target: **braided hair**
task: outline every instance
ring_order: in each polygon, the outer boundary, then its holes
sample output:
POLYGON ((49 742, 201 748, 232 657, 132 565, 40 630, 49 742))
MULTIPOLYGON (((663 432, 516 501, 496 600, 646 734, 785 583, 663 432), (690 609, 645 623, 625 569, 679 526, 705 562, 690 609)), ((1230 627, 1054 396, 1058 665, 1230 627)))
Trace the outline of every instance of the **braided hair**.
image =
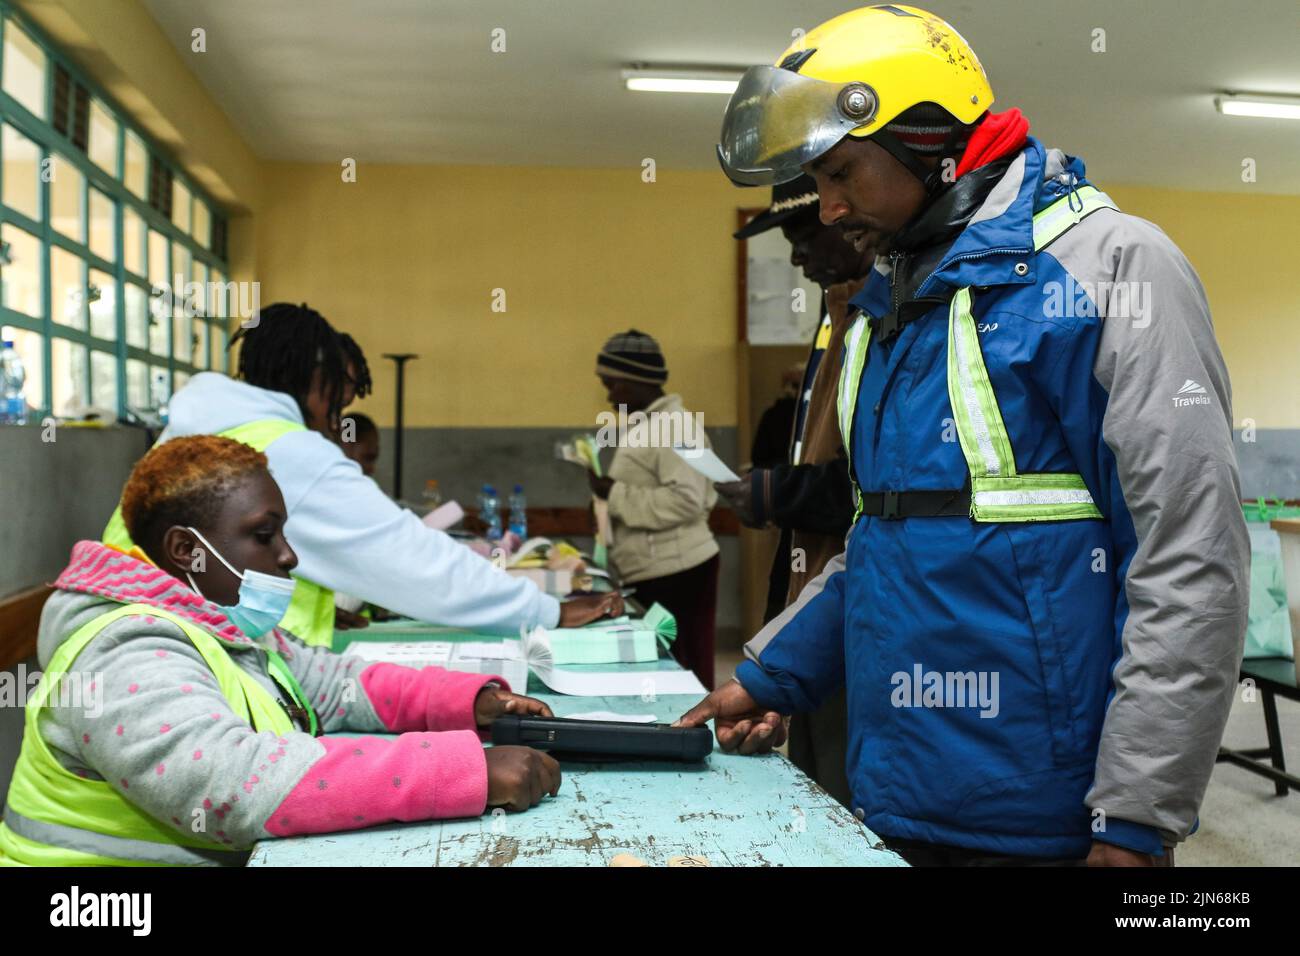
POLYGON ((355 389, 355 399, 363 398, 373 390, 373 385, 369 368, 364 353, 359 345, 349 333, 340 333, 339 336, 345 359, 345 368, 349 363, 353 368, 353 381, 355 389))
MULTIPOLYGON (((347 362, 340 336, 322 315, 305 304, 297 305, 279 302, 260 309, 255 323, 243 326, 231 337, 229 348, 242 341, 237 370, 238 377, 251 385, 288 394, 295 399, 305 419, 309 418, 306 399, 311 390, 313 376, 319 368, 322 386, 328 399, 328 422, 331 428, 336 427, 341 412, 347 362)), ((366 369, 366 383, 369 388, 369 373, 366 369)))

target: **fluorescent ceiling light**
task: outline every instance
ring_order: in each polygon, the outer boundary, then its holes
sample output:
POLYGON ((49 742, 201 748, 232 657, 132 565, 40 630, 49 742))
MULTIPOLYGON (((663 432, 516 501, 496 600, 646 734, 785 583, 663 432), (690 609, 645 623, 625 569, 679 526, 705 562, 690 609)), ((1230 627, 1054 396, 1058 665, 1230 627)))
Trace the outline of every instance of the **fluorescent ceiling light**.
POLYGON ((627 89, 635 91, 658 92, 732 94, 737 86, 737 80, 717 80, 659 77, 633 77, 625 79, 627 89))
POLYGON ((1290 119, 1300 120, 1300 96, 1250 95, 1225 94, 1215 98, 1216 108, 1224 115, 1290 119))
POLYGON ((719 68, 685 68, 640 66, 622 70, 622 75, 627 89, 635 91, 685 93, 708 93, 729 95, 734 92, 743 71, 737 69, 719 68))

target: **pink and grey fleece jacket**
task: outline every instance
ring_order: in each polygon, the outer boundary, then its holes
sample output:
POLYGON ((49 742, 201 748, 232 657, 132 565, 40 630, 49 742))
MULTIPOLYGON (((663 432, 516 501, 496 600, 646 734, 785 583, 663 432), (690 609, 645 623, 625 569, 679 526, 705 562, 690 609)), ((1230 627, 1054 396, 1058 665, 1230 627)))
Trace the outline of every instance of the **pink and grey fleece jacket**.
MULTIPOLYGON (((508 686, 501 677, 364 662, 304 644, 278 630, 260 639, 280 652, 318 714, 324 733, 348 731, 401 734, 397 738, 260 733, 230 709, 203 657, 176 624, 143 613, 111 622, 77 657, 72 670, 90 691, 93 706, 50 706, 42 715, 38 730, 62 765, 83 777, 105 780, 140 809, 192 836, 196 819, 217 848, 244 850, 260 839, 355 829, 390 822, 480 815, 487 799, 486 761, 473 713, 476 696, 489 681, 508 686)), ((164 570, 96 542, 79 541, 42 614, 37 656, 44 668, 60 645, 86 623, 122 604, 146 604, 186 618, 218 639, 236 664, 277 699, 285 698, 268 673, 265 649, 240 631, 214 606, 164 570)))

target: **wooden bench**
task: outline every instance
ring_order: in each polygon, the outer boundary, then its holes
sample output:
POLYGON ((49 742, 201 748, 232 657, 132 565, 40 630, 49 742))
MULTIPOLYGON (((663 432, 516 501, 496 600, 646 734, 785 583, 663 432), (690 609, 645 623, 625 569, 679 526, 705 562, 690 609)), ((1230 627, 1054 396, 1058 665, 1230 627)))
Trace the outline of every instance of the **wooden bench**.
POLYGON ((8 668, 36 654, 37 635, 41 610, 52 589, 43 585, 23 591, 0 600, 0 669, 8 668))

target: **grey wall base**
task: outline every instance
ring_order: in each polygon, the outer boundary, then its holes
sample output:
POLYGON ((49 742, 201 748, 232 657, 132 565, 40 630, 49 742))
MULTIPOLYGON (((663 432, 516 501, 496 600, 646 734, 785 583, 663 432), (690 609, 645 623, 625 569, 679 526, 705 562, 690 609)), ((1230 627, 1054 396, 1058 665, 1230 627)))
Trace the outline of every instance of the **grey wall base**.
MULTIPOLYGON (((41 440, 46 434, 38 424, 19 427, 0 427, 0 598, 55 580, 68 561, 70 548, 78 539, 99 538, 135 462, 148 448, 144 432, 125 428, 93 429, 55 428, 52 443, 41 440)), ((0 792, 5 792, 20 748, 24 708, 0 708, 0 792)), ((32 674, 38 666, 34 657, 25 662, 26 674, 32 674)))
POLYGON ((135 463, 148 448, 145 431, 121 427, 101 429, 57 427, 50 442, 42 441, 48 435, 38 424, 19 427, 0 427, 0 598, 53 580, 67 563, 71 546, 78 540, 99 537, 118 502, 124 484, 135 463))
MULTIPOLYGON (((45 442, 39 425, 0 428, 0 598, 54 579, 65 564, 74 541, 99 536, 132 466, 147 448, 145 433, 127 428, 93 429, 58 428, 53 442, 45 442)), ((585 477, 579 467, 554 459, 554 442, 591 430, 591 426, 565 428, 432 428, 407 430, 404 460, 404 492, 409 499, 418 500, 427 478, 438 478, 444 496, 472 509, 480 486, 491 481, 501 492, 522 481, 531 506, 580 507, 589 500, 585 477)), ((1241 471, 1243 497, 1300 498, 1300 429, 1260 429, 1249 443, 1236 434, 1236 448, 1241 471)), ((720 628, 739 624, 739 559, 736 539, 723 537, 722 582, 718 620, 720 628)), ((739 458, 735 428, 710 428, 710 437, 723 460, 734 464, 739 458)), ((382 449, 378 479, 385 491, 392 491, 393 430, 382 429, 382 449)))
POLYGON ((1300 499, 1300 429, 1269 429, 1256 431, 1251 442, 1244 441, 1241 430, 1234 432, 1234 444, 1240 470, 1243 499, 1264 498, 1300 499))

